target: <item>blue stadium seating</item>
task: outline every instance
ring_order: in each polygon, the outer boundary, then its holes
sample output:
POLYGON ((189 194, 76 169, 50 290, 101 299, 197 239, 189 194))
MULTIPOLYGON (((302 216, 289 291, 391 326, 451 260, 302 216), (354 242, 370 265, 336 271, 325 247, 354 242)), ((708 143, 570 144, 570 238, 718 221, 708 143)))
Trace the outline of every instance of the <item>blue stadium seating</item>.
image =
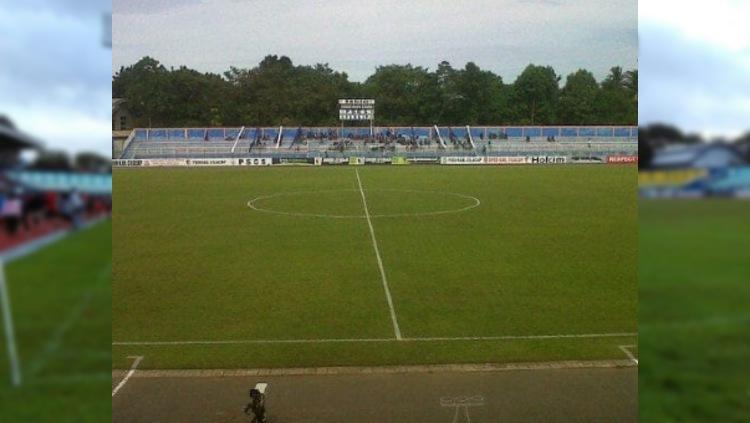
MULTIPOLYGON (((135 129, 131 141, 120 158, 192 157, 244 157, 250 155, 288 155, 292 153, 291 148, 304 150, 303 155, 318 155, 327 150, 333 155, 334 143, 342 137, 348 139, 346 154, 364 154, 370 157, 386 154, 435 156, 437 145, 435 127, 372 127, 375 140, 370 137, 370 127, 329 127, 284 127, 281 147, 287 147, 285 152, 269 151, 275 149, 279 127, 245 127, 236 146, 235 141, 241 128, 175 128, 135 129), (400 136, 409 141, 414 135, 421 141, 429 141, 412 148, 401 146, 400 150, 383 153, 381 141, 390 142, 400 136), (301 143, 293 144, 301 129, 301 143), (391 134, 391 138, 386 140, 386 134, 391 134)), ((444 152, 452 154, 528 154, 557 152, 586 153, 596 152, 637 154, 637 128, 618 126, 583 127, 569 126, 544 126, 522 127, 478 126, 469 128, 476 150, 466 149, 467 126, 439 126, 438 130, 441 137, 449 146, 444 152), (455 138, 457 145, 450 144, 451 133, 455 138), (555 137, 555 143, 545 142, 551 137, 555 137), (527 136, 532 143, 525 143, 527 136)))

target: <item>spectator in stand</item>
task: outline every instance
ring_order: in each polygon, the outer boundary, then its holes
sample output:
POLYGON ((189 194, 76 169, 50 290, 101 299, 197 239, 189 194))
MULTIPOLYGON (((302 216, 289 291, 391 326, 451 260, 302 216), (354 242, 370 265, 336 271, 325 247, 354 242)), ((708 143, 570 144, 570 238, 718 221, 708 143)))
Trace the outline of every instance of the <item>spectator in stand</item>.
POLYGON ((14 235, 17 233, 21 222, 22 212, 22 202, 21 198, 14 194, 11 194, 0 197, 1 204, 0 205, 0 215, 5 221, 6 229, 9 234, 14 235))
POLYGON ((35 193, 25 196, 23 203, 23 222, 25 230, 30 230, 31 228, 36 226, 46 217, 45 215, 47 211, 45 194, 40 193, 35 193))
POLYGON ((83 222, 84 203, 78 191, 72 190, 63 197, 61 207, 61 212, 64 217, 71 222, 74 228, 76 229, 80 228, 83 222))

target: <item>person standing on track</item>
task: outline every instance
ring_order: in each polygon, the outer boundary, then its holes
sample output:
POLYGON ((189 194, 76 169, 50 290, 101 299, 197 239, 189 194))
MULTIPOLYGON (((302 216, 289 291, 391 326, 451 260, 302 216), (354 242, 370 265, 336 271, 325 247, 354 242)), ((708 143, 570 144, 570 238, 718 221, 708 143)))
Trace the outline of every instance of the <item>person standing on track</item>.
POLYGON ((265 413, 265 395, 256 388, 251 389, 249 394, 251 398, 251 402, 248 403, 244 410, 244 414, 250 415, 252 412, 253 418, 251 421, 253 423, 264 423, 267 421, 265 413))

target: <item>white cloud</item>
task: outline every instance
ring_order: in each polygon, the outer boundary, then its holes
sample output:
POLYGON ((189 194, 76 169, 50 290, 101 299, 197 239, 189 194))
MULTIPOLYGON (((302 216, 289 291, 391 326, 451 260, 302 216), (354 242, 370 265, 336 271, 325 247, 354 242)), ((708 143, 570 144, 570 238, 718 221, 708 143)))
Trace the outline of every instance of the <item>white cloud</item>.
POLYGON ((413 0, 408 2, 393 0, 319 0, 236 1, 222 0, 205 3, 178 0, 154 1, 137 14, 128 0, 115 0, 113 20, 114 70, 133 63, 145 55, 154 57, 169 66, 185 65, 205 71, 222 72, 231 66, 254 67, 266 54, 285 54, 297 63, 310 64, 327 61, 335 69, 346 71, 353 80, 362 80, 373 72, 377 65, 408 62, 433 68, 443 59, 461 68, 468 60, 496 72, 511 81, 528 63, 549 64, 564 75, 583 66, 602 78, 612 66, 635 67, 637 58, 637 16, 635 0, 596 1, 568 0, 537 2, 513 0, 413 0))
POLYGON ((13 106, 3 109, 12 118, 18 128, 41 140, 46 148, 63 150, 73 153, 84 151, 94 151, 107 156, 111 155, 111 119, 102 119, 78 110, 52 105, 30 105, 26 106, 13 106))
POLYGON ((734 0, 690 1, 680 0, 648 0, 639 3, 639 20, 643 23, 651 23, 675 29, 691 39, 718 46, 736 52, 746 51, 750 46, 750 31, 747 26, 747 22, 750 15, 750 2, 734 0))
POLYGON ((699 2, 647 1, 639 4, 640 59, 639 64, 640 93, 639 98, 639 120, 641 124, 663 122, 675 124, 690 132, 698 132, 710 137, 718 135, 735 136, 748 130, 750 111, 750 32, 739 22, 750 15, 750 3, 733 1, 699 2))
POLYGON ((5 34, 0 41, 0 114, 6 114, 23 130, 42 140, 50 148, 63 149, 72 153, 84 150, 93 150, 106 155, 110 155, 111 107, 111 52, 102 46, 102 11, 108 9, 108 4, 99 0, 75 1, 71 0, 57 1, 32 0, 28 2, 19 2, 0 10, 0 26, 5 34))

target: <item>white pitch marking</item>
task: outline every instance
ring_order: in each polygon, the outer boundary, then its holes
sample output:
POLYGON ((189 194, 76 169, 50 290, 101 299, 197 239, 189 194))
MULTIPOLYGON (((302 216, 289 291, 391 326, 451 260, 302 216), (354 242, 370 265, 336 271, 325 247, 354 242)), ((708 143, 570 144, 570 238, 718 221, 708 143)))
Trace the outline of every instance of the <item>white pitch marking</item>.
POLYGON ((536 335, 469 337, 427 337, 403 338, 399 340, 392 338, 359 338, 305 339, 227 340, 200 340, 178 341, 115 341, 111 345, 119 346, 196 345, 247 344, 304 344, 327 343, 353 343, 386 342, 400 341, 405 342, 431 342, 454 341, 483 341, 506 340, 529 340, 552 339, 579 338, 633 337, 638 333, 600 333, 598 334, 573 334, 551 335, 536 335))
POLYGON ((634 345, 620 345, 619 347, 628 357, 631 360, 638 366, 639 362, 630 351, 629 348, 633 348, 637 346, 634 345))
POLYGON ((13 386, 20 386, 22 382, 20 360, 18 355, 12 318, 12 314, 8 290, 6 284, 4 262, 0 258, 0 307, 2 311, 4 326, 6 337, 7 350, 11 373, 11 378, 13 386))
MULTIPOLYGON (((63 238, 73 231, 70 229, 63 229, 0 254, 0 308, 2 308, 2 312, 6 338, 12 382, 14 386, 19 386, 22 382, 21 367, 16 345, 11 308, 5 275, 5 263, 13 261, 34 253, 55 242, 63 238)), ((97 224, 106 218, 97 218, 93 220, 85 222, 82 229, 87 229, 97 224)))
MULTIPOLYGON (((297 212, 292 212, 259 207, 255 204, 261 200, 286 196, 309 194, 340 192, 357 192, 360 190, 354 189, 340 189, 336 190, 304 191, 285 192, 262 196, 257 197, 247 202, 247 206, 256 211, 272 214, 300 217, 310 217, 340 219, 365 219, 366 215, 341 215, 297 212)), ((477 198, 469 195, 450 192, 436 191, 413 190, 391 189, 374 189, 365 191, 393 192, 412 193, 420 193, 437 194, 453 196, 473 201, 473 203, 462 208, 412 213, 398 213, 374 215, 370 214, 370 218, 418 217, 460 213, 478 207, 482 202, 477 198)))
MULTIPOLYGON (((29 242, 13 248, 0 254, 0 258, 6 263, 11 262, 34 253, 74 232, 74 229, 61 229, 29 242)), ((80 230, 89 229, 107 218, 95 218, 95 219, 85 222, 80 230)))
POLYGON ((93 285, 84 294, 80 301, 55 331, 45 344, 43 350, 31 362, 28 373, 32 376, 39 372, 45 365, 49 356, 60 348, 65 336, 76 324, 82 317, 91 302, 98 284, 107 280, 107 276, 111 273, 111 263, 107 263, 99 272, 93 285))
POLYGON ((64 338, 67 333, 80 319, 89 305, 93 296, 93 292, 89 289, 75 308, 69 313, 67 317, 46 342, 43 349, 35 359, 31 363, 28 369, 28 373, 33 376, 41 370, 46 363, 48 357, 60 347, 64 338))
POLYGON ((126 384, 130 377, 134 374, 137 367, 142 360, 144 356, 136 356, 134 357, 127 357, 130 358, 135 358, 135 359, 130 369, 126 375, 120 383, 113 389, 112 394, 113 398, 121 388, 126 384))
MULTIPOLYGON (((625 359, 610 359, 608 360, 560 361, 548 362, 530 362, 458 364, 370 366, 354 366, 291 368, 271 368, 227 369, 216 368, 210 369, 169 369, 139 370, 133 378, 197 378, 240 377, 291 376, 325 374, 380 374, 454 372, 491 372, 531 370, 587 369, 600 368, 618 368, 632 366, 632 361, 625 359)), ((112 374, 120 374, 115 369, 112 374)))
POLYGON ((376 256, 378 265, 380 271, 382 282, 390 312, 391 317, 395 334, 397 340, 401 340, 402 338, 395 311, 384 268, 380 254, 372 222, 370 216, 365 195, 357 168, 355 171, 364 208, 366 218, 371 236, 372 242, 376 256))

